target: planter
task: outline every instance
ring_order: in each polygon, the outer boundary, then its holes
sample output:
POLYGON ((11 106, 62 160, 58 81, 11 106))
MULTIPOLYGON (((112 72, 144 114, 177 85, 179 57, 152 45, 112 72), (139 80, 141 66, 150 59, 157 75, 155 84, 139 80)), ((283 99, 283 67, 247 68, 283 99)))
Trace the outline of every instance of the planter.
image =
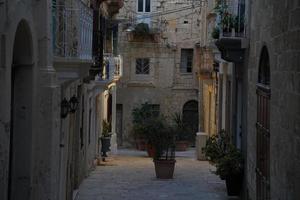
POLYGON ((186 151, 189 145, 189 142, 187 141, 176 141, 176 151, 186 151))
POLYGON ((157 178, 162 179, 172 179, 174 174, 175 164, 176 160, 154 160, 155 169, 156 175, 157 178))
POLYGON ((111 137, 101 137, 101 144, 102 144, 101 148, 101 152, 106 152, 110 151, 110 148, 111 144, 110 143, 111 137))
POLYGON ((137 150, 144 151, 146 150, 146 140, 144 139, 136 139, 136 146, 137 150))
POLYGON ((155 155, 155 149, 151 144, 147 144, 147 150, 148 156, 153 158, 155 155))
POLYGON ((243 178, 243 174, 241 173, 242 174, 234 175, 233 175, 226 177, 225 182, 226 180, 226 184, 227 192, 228 196, 238 196, 240 193, 242 188, 243 178))

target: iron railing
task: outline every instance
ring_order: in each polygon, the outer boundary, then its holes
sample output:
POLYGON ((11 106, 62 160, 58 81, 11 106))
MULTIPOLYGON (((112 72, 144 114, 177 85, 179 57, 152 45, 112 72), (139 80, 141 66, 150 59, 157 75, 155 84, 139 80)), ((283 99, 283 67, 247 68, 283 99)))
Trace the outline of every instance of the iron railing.
POLYGON ((220 37, 245 37, 245 4, 243 0, 240 0, 238 4, 229 4, 225 1, 221 1, 217 4, 215 8, 215 12, 217 13, 217 18, 216 23, 217 21, 217 27, 216 27, 220 33, 220 37))
POLYGON ((96 79, 97 80, 99 81, 104 80, 113 80, 117 79, 121 77, 123 72, 123 64, 122 57, 120 56, 114 56, 111 54, 104 54, 104 59, 103 68, 102 70, 96 79))
POLYGON ((72 5, 68 5, 55 3, 59 1, 53 1, 52 9, 53 27, 53 52, 54 56, 68 58, 75 58, 83 60, 92 60, 92 49, 93 27, 93 11, 86 5, 80 0, 76 0, 72 2, 72 5))

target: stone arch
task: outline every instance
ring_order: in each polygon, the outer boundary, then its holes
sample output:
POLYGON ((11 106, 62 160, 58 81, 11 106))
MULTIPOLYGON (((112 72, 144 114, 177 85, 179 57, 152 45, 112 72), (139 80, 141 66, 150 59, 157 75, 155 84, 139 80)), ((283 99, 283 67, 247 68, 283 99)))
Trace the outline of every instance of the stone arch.
POLYGON ((191 101, 188 101, 183 105, 182 112, 183 123, 187 126, 188 130, 189 130, 190 140, 194 142, 195 141, 195 137, 194 137, 198 131, 199 117, 198 105, 198 101, 194 100, 189 100, 191 101))
POLYGON ((266 46, 263 46, 262 49, 260 56, 259 66, 258 75, 258 83, 265 85, 270 85, 270 60, 268 50, 266 46))
POLYGON ((14 40, 12 60, 11 77, 11 120, 10 143, 9 173, 8 194, 8 200, 25 200, 30 199, 31 173, 32 141, 32 122, 33 82, 33 41, 30 27, 26 20, 21 20, 17 27, 14 40))

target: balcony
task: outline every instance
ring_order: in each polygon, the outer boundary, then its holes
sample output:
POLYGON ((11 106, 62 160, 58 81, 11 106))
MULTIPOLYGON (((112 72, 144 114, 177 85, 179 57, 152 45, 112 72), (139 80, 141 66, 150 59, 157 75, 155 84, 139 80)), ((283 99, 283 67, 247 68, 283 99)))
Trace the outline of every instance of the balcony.
POLYGON ((127 29, 127 38, 129 42, 151 42, 158 43, 160 40, 161 30, 157 27, 152 24, 152 26, 151 26, 147 23, 139 23, 135 25, 134 28, 131 27, 127 29))
POLYGON ((58 59, 66 59, 74 61, 74 60, 91 62, 93 58, 92 57, 92 48, 93 26, 93 11, 86 5, 80 0, 74 0, 71 7, 65 4, 58 4, 53 2, 52 10, 53 26, 53 52, 54 56, 58 59))
POLYGON ((101 5, 101 10, 104 15, 108 17, 109 15, 109 17, 113 17, 114 15, 118 14, 120 9, 124 6, 124 0, 102 0, 100 1, 101 5))
POLYGON ((123 71, 123 61, 121 56, 114 56, 111 54, 104 54, 104 66, 100 74, 96 76, 95 80, 98 81, 109 81, 107 82, 117 81, 122 77, 123 71))
POLYGON ((245 4, 240 3, 235 7, 226 5, 222 2, 216 7, 217 17, 217 22, 218 26, 213 29, 212 33, 212 37, 217 40, 215 43, 218 48, 221 52, 221 57, 225 60, 231 62, 243 62, 245 49, 248 48, 249 43, 246 37, 245 11, 245 4))

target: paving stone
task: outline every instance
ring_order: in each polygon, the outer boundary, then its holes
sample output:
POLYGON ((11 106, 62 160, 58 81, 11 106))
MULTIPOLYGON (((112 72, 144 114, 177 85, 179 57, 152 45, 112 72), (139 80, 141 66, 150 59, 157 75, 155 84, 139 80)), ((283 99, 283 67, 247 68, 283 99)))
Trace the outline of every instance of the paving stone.
POLYGON ((226 192, 226 187, 224 181, 220 180, 218 176, 215 175, 210 172, 216 169, 207 162, 195 160, 195 150, 191 150, 186 152, 178 152, 177 154, 174 179, 170 180, 158 180, 155 176, 154 165, 152 159, 147 157, 145 152, 130 150, 119 150, 118 155, 108 160, 110 165, 98 166, 82 184, 80 187, 76 200, 162 200, 212 200, 223 200, 228 199, 226 192))

